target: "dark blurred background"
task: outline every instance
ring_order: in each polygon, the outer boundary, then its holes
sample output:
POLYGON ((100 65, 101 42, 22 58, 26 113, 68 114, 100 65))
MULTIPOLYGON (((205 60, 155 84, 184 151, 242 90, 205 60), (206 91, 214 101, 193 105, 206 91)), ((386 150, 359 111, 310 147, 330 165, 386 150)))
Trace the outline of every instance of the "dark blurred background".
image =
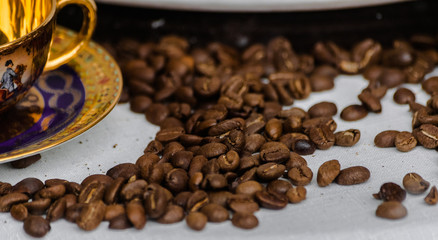
MULTIPOLYGON (((156 40, 163 35, 174 34, 187 37, 192 44, 202 45, 209 41, 215 40, 239 47, 258 42, 265 43, 274 36, 282 35, 289 38, 297 52, 308 51, 317 40, 332 40, 341 45, 347 47, 358 41, 368 37, 376 39, 384 45, 389 45, 395 38, 407 38, 416 33, 438 34, 438 0, 426 0, 399 3, 381 6, 323 11, 290 12, 252 13, 194 12, 154 9, 98 4, 98 22, 94 37, 97 42, 115 42, 124 37, 131 37, 141 40, 156 40)), ((81 23, 81 10, 76 7, 68 7, 62 10, 57 22, 72 29, 78 29, 81 23)))

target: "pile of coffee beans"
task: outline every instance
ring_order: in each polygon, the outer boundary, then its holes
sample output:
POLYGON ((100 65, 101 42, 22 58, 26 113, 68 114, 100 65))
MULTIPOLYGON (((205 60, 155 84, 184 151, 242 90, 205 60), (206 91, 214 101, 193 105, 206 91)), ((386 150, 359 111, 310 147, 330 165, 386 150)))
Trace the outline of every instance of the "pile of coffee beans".
MULTIPOLYGON (((374 199, 383 200, 383 203, 379 205, 376 211, 376 216, 383 218, 390 219, 399 219, 405 217, 407 214, 407 209, 403 206, 402 201, 404 201, 406 197, 406 192, 411 194, 416 195, 422 194, 426 192, 430 185, 430 183, 422 178, 419 174, 415 173, 409 173, 404 176, 403 181, 403 185, 404 189, 396 183, 390 182, 384 183, 380 188, 380 192, 373 194, 374 199)), ((430 205, 434 205, 438 202, 438 198, 436 186, 433 186, 428 195, 424 199, 425 202, 430 205)))
MULTIPOLYGON (((289 203, 296 204, 306 199, 306 186, 313 180, 313 173, 302 156, 312 154, 317 150, 326 150, 334 146, 351 147, 359 141, 361 135, 358 129, 337 130, 337 123, 332 119, 338 112, 337 105, 328 101, 319 102, 306 110, 296 107, 282 108, 292 105, 294 101, 307 98, 311 93, 332 89, 338 74, 363 74, 370 84, 358 95, 360 103, 351 105, 342 110, 340 115, 343 120, 352 121, 364 118, 369 112, 378 113, 382 111, 380 100, 386 93, 387 89, 396 87, 403 83, 418 83, 438 64, 437 39, 419 34, 407 41, 396 40, 391 48, 384 49, 381 44, 371 39, 364 39, 349 50, 329 41, 315 43, 313 53, 297 53, 288 39, 277 37, 265 44, 254 44, 240 50, 217 42, 208 43, 205 47, 191 46, 186 39, 176 36, 164 36, 157 42, 142 42, 132 39, 123 39, 110 45, 104 44, 121 66, 125 81, 121 102, 129 102, 132 112, 144 114, 148 122, 161 126, 155 137, 145 148, 144 154, 135 161, 119 164, 108 170, 106 175, 98 174, 87 177, 80 184, 61 179, 50 179, 43 182, 34 178, 27 178, 16 184, 0 183, 0 210, 23 222, 25 231, 33 237, 43 237, 50 229, 50 223, 62 218, 75 223, 82 229, 88 231, 97 228, 102 221, 109 221, 109 228, 118 229, 133 228, 142 229, 149 220, 167 224, 183 221, 193 230, 202 230, 208 222, 221 222, 230 220, 234 226, 249 230, 260 224, 254 213, 261 208, 282 209, 289 203)), ((417 140, 432 147, 435 132, 434 99, 424 107, 415 102, 415 95, 401 88, 393 98, 400 104, 410 104, 416 117, 414 134, 388 132, 376 139, 376 146, 395 146, 402 151, 408 151, 417 140)), ((366 182, 370 177, 370 171, 361 165, 342 169, 338 160, 330 160, 321 165, 317 175, 317 184, 323 188, 333 182, 342 185, 352 185, 366 182)), ((380 206, 376 214, 388 218, 402 218, 407 212, 400 202, 406 197, 404 190, 389 184, 382 187, 376 198, 385 200, 385 206, 380 206)), ((415 182, 415 174, 406 179, 405 188, 412 192, 425 191, 429 188, 415 182)), ((426 80, 423 87, 433 93, 438 85, 435 80, 426 80)), ((437 190, 433 187, 425 202, 437 203, 437 190)))

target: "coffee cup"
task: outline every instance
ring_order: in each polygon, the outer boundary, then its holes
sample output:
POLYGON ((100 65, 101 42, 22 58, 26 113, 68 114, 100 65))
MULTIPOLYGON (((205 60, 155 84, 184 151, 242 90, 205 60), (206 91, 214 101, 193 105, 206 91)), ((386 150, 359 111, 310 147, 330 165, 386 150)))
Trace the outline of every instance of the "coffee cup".
POLYGON ((0 14, 1 18, 0 25, 0 113, 14 105, 24 96, 43 72, 55 69, 61 65, 66 63, 70 60, 87 44, 91 37, 96 24, 96 6, 93 0, 9 0, 5 1, 0 1, 0 14), (61 51, 56 52, 50 51, 51 44, 55 31, 57 14, 63 7, 71 4, 78 5, 83 11, 83 19, 82 26, 75 39, 71 44, 61 51))

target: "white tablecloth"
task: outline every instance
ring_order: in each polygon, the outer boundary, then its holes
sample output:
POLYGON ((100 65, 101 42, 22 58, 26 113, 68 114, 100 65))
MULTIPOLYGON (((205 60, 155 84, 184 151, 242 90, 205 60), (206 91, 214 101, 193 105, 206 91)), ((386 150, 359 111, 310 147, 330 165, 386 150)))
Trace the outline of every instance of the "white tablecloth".
MULTIPOLYGON (((244 230, 233 227, 230 221, 222 223, 209 223, 202 232, 196 232, 189 229, 184 222, 170 225, 164 225, 149 221, 143 230, 108 230, 108 222, 103 222, 96 230, 89 232, 82 231, 75 224, 62 220, 52 223, 52 230, 46 235, 45 239, 162 239, 240 239, 244 238, 259 239, 405 239, 438 239, 438 206, 428 206, 423 200, 425 194, 417 196, 408 194, 404 204, 408 210, 408 214, 404 219, 393 221, 375 217, 375 210, 381 202, 373 198, 372 194, 378 192, 381 185, 389 180, 402 185, 402 179, 406 173, 417 172, 433 185, 438 184, 438 155, 436 151, 418 147, 407 153, 398 152, 395 148, 381 149, 374 146, 373 140, 375 135, 384 130, 392 129, 411 131, 411 114, 407 105, 396 105, 392 99, 395 89, 390 90, 382 101, 383 109, 382 114, 369 114, 365 119, 355 122, 344 122, 339 117, 339 112, 346 106, 359 102, 357 96, 367 83, 361 76, 341 76, 336 79, 336 89, 320 93, 313 93, 309 99, 302 101, 296 101, 294 105, 307 109, 312 105, 321 101, 331 101, 336 103, 338 107, 337 121, 339 130, 354 128, 360 129, 362 135, 358 144, 351 148, 335 147, 325 151, 317 150, 314 155, 304 156, 315 176, 307 190, 307 199, 299 204, 289 204, 285 209, 276 211, 263 209, 256 213, 260 226, 252 230, 244 230), (371 177, 366 183, 353 186, 343 186, 332 184, 322 189, 316 184, 316 173, 321 163, 333 159, 339 160, 342 168, 358 165, 366 166, 371 172, 371 177)), ((128 104, 117 105, 108 116, 93 128, 82 135, 56 148, 43 153, 40 161, 25 169, 13 169, 7 164, 0 165, 0 181, 14 184, 25 177, 35 177, 44 180, 52 178, 61 178, 78 182, 92 174, 103 174, 114 165, 126 162, 135 162, 149 141, 153 139, 158 128, 146 122, 144 115, 130 112, 128 104)), ((0 239, 25 239, 29 238, 22 229, 23 224, 12 219, 8 213, 2 213, 0 217, 0 239)), ((416 93, 418 102, 425 104, 429 96, 424 93, 419 85, 404 85, 416 93)), ((438 75, 438 70, 431 74, 438 75)))

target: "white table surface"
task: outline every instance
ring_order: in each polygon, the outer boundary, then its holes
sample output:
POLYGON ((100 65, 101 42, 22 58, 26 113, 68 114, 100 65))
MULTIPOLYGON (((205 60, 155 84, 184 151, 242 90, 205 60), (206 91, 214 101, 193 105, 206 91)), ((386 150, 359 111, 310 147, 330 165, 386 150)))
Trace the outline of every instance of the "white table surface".
MULTIPOLYGON (((382 101, 383 109, 382 114, 370 114, 365 119, 355 122, 346 122, 339 119, 339 112, 346 106, 360 101, 356 97, 366 85, 366 81, 360 76, 341 76, 336 79, 336 89, 320 93, 313 93, 309 99, 297 102, 293 105, 306 109, 317 102, 325 100, 336 102, 339 111, 335 118, 339 130, 354 128, 360 129, 362 135, 358 144, 351 148, 335 147, 325 151, 317 150, 314 155, 304 156, 314 173, 314 179, 307 187, 307 199, 299 204, 289 204, 285 209, 276 211, 263 209, 255 214, 259 219, 259 227, 252 230, 243 230, 233 227, 230 221, 222 223, 209 223, 202 232, 196 232, 189 229, 184 222, 168 225, 164 225, 149 221, 143 230, 108 230, 108 222, 103 222, 96 230, 89 232, 82 231, 75 224, 62 220, 52 223, 52 229, 44 239, 167 239, 240 239, 244 238, 259 239, 384 239, 438 239, 438 206, 427 206, 423 200, 425 194, 418 196, 408 194, 404 204, 408 210, 408 214, 404 219, 393 221, 377 218, 374 211, 381 202, 372 198, 372 194, 377 192, 383 183, 390 181, 401 184, 405 173, 417 172, 433 185, 438 184, 438 155, 436 151, 418 147, 407 153, 401 153, 394 148, 380 149, 374 146, 373 141, 375 135, 384 130, 393 129, 411 131, 411 115, 407 105, 398 105, 393 102, 392 97, 395 89, 390 90, 382 101), (321 163, 333 159, 338 159, 342 168, 358 165, 366 166, 371 172, 371 177, 367 183, 353 186, 342 186, 333 184, 321 189, 316 183, 316 173, 321 163)), ((52 178, 61 178, 78 182, 92 174, 103 174, 114 165, 126 162, 135 162, 149 141, 153 139, 158 128, 147 123, 143 115, 130 112, 128 103, 117 106, 104 120, 82 135, 56 148, 43 153, 41 160, 25 169, 13 169, 7 164, 0 165, 0 181, 14 184, 25 177, 35 177, 44 180, 52 178)), ((8 213, 1 213, 0 218, 0 239, 29 239, 22 228, 22 223, 12 219, 8 213)), ((416 93, 418 101, 424 104, 429 97, 421 89, 419 85, 404 85, 416 93)), ((434 75, 438 75, 438 70, 435 70, 434 75)))

